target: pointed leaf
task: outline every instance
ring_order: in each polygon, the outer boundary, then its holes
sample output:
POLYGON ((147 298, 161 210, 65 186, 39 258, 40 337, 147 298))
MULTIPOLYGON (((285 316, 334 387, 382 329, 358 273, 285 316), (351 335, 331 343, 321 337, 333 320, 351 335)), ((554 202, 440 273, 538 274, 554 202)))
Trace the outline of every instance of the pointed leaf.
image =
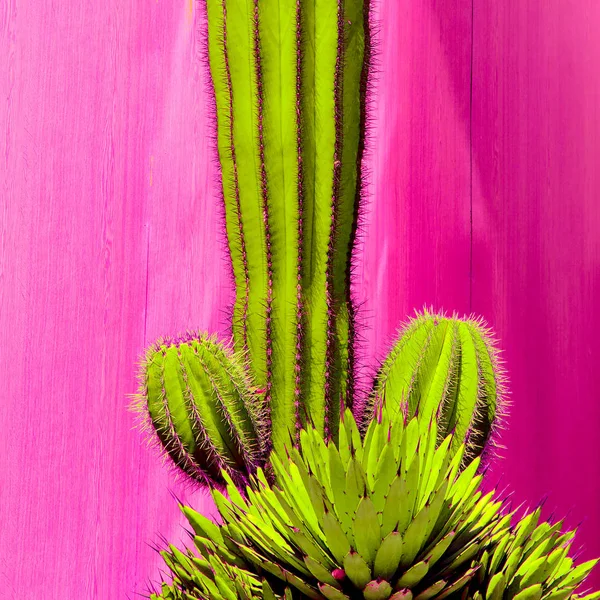
POLYGON ((398 568, 402 554, 403 541, 400 533, 396 532, 392 532, 385 537, 378 550, 374 562, 373 573, 375 577, 390 580, 398 568))
POLYGON ((343 563, 344 557, 351 551, 350 543, 343 530, 337 518, 331 512, 327 512, 323 518, 323 530, 325 535, 328 548, 336 560, 340 565, 343 563))
POLYGON ((357 508, 354 520, 353 532, 355 545, 356 549, 369 565, 372 565, 381 542, 381 533, 378 516, 372 501, 368 496, 364 496, 361 500, 357 508))
POLYGON ((344 570, 347 576, 350 580, 357 588, 362 589, 368 584, 371 579, 371 571, 365 560, 356 552, 349 552, 344 560, 344 570))
POLYGON ((419 584, 426 575, 427 575, 429 567, 425 561, 421 561, 405 571, 396 584, 394 589, 406 588, 412 588, 419 584))
POLYGON ((536 584, 525 589, 519 593, 514 597, 514 600, 540 600, 542 596, 542 587, 540 584, 536 584))
POLYGON ((363 591, 363 595, 365 600, 386 600, 391 596, 392 588, 389 582, 384 580, 374 580, 369 582, 363 591))

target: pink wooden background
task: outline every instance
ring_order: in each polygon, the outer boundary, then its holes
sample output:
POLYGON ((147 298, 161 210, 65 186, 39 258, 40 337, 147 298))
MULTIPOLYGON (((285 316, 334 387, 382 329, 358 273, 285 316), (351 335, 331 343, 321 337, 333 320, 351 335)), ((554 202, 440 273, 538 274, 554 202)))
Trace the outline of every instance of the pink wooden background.
MULTIPOLYGON (((159 577, 160 559, 151 548, 160 538, 183 539, 172 491, 202 506, 203 495, 177 483, 142 441, 125 406, 135 387, 135 361, 144 347, 157 336, 194 327, 214 331, 226 330, 224 307, 231 299, 215 194, 215 167, 211 160, 204 77, 198 49, 198 10, 191 0, 104 1, 4 0, 0 5, 0 372, 3 380, 0 419, 0 598, 133 598, 159 577)), ((512 416, 503 440, 509 448, 491 475, 532 506, 547 494, 546 511, 582 523, 579 539, 585 558, 600 554, 600 362, 600 40, 600 3, 596 0, 535 0, 473 3, 469 0, 380 0, 375 9, 380 24, 378 82, 373 108, 371 184, 356 291, 366 329, 364 354, 371 364, 384 353, 400 320, 425 304, 486 316, 501 338, 512 383, 512 416)))

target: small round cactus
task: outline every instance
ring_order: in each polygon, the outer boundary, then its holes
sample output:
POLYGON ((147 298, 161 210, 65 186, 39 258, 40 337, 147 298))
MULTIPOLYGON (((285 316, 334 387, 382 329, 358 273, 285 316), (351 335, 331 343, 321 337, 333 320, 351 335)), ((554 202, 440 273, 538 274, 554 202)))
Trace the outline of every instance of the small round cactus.
POLYGON ((448 317, 425 310, 410 321, 402 331, 397 342, 381 366, 377 375, 370 404, 365 416, 368 423, 381 403, 386 403, 404 412, 407 419, 419 414, 424 425, 432 418, 436 419, 441 440, 454 432, 453 443, 455 449, 464 441, 467 449, 465 460, 469 460, 492 448, 488 443, 502 416, 505 405, 505 377, 494 339, 482 319, 448 317))
POLYGON ((210 337, 190 335, 175 341, 159 341, 149 349, 141 371, 138 405, 146 414, 164 449, 178 467, 194 479, 208 483, 222 483, 222 470, 228 472, 234 480, 243 483, 255 469, 261 458, 261 427, 254 407, 258 394, 250 388, 243 362, 230 350, 210 337))

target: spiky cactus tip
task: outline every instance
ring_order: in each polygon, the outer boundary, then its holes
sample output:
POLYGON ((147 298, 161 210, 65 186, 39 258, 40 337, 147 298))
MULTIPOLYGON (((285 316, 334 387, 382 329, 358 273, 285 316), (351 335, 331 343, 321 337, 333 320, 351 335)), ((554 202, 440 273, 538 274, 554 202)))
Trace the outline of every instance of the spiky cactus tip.
POLYGON ((188 335, 176 340, 160 340, 148 350, 140 372, 140 388, 136 405, 147 419, 167 454, 179 468, 192 478, 204 483, 223 484, 222 471, 228 472, 236 482, 242 485, 261 462, 264 426, 256 409, 259 394, 250 387, 244 362, 224 345, 207 336, 188 335))
POLYGON ((430 418, 436 418, 440 441, 453 432, 453 448, 466 444, 466 462, 495 448, 492 435, 498 428, 506 409, 506 395, 505 376, 493 336, 481 319, 449 317, 424 310, 404 327, 397 341, 377 373, 370 404, 365 416, 367 425, 381 403, 402 411, 407 419, 418 414, 425 427, 430 418))

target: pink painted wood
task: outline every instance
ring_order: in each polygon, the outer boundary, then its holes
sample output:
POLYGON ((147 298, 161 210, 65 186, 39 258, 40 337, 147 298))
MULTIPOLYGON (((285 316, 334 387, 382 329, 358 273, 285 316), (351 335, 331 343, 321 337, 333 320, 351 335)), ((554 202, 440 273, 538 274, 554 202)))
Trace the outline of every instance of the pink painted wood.
MULTIPOLYGON (((502 342, 511 381, 512 403, 510 425, 503 437, 506 460, 495 467, 495 474, 505 473, 502 482, 514 491, 515 502, 525 501, 532 506, 547 495, 544 514, 564 518, 571 527, 583 521, 576 545, 582 545, 581 559, 600 556, 600 456, 597 445, 600 422, 600 378, 598 340, 600 333, 600 108, 600 45, 596 32, 600 23, 600 3, 593 1, 539 1, 481 6, 475 2, 473 72, 473 310, 490 319, 502 342)), ((599 570, 592 575, 595 586, 600 586, 599 570)))
MULTIPOLYGON (((226 333, 226 311, 231 295, 222 240, 204 75, 198 44, 199 13, 192 2, 78 3, 6 0, 0 13, 0 50, 5 68, 0 70, 2 147, 0 225, 0 370, 6 383, 0 411, 0 512, 0 597, 85 599, 134 597, 160 576, 160 560, 150 545, 185 539, 172 493, 209 510, 204 494, 178 482, 145 445, 126 406, 135 388, 135 362, 146 345, 158 336, 192 327, 226 333)), ((600 25, 600 8, 594 0, 534 0, 485 6, 465 0, 452 2, 378 0, 379 59, 369 159, 372 198, 366 209, 355 287, 364 324, 366 375, 385 353, 401 320, 423 304, 484 315, 499 332, 510 373, 513 405, 504 459, 491 473, 531 505, 548 493, 547 506, 573 523, 585 519, 579 537, 586 557, 600 554, 600 463, 595 445, 600 420, 598 359, 600 260, 600 182, 598 172, 600 45, 593 35, 600 25)))
POLYGON ((136 362, 144 347, 157 336, 196 327, 218 332, 224 322, 222 307, 230 302, 214 185, 216 174, 210 151, 210 130, 205 115, 206 102, 191 7, 163 2, 44 3, 11 1, 1 9, 2 50, 8 68, 1 71, 2 189, 0 274, 0 366, 5 385, 0 414, 1 448, 0 598, 133 598, 159 577, 160 556, 150 546, 160 544, 160 535, 177 541, 184 538, 173 493, 192 500, 194 493, 177 483, 155 454, 147 449, 130 412, 128 395, 136 391, 136 362))

